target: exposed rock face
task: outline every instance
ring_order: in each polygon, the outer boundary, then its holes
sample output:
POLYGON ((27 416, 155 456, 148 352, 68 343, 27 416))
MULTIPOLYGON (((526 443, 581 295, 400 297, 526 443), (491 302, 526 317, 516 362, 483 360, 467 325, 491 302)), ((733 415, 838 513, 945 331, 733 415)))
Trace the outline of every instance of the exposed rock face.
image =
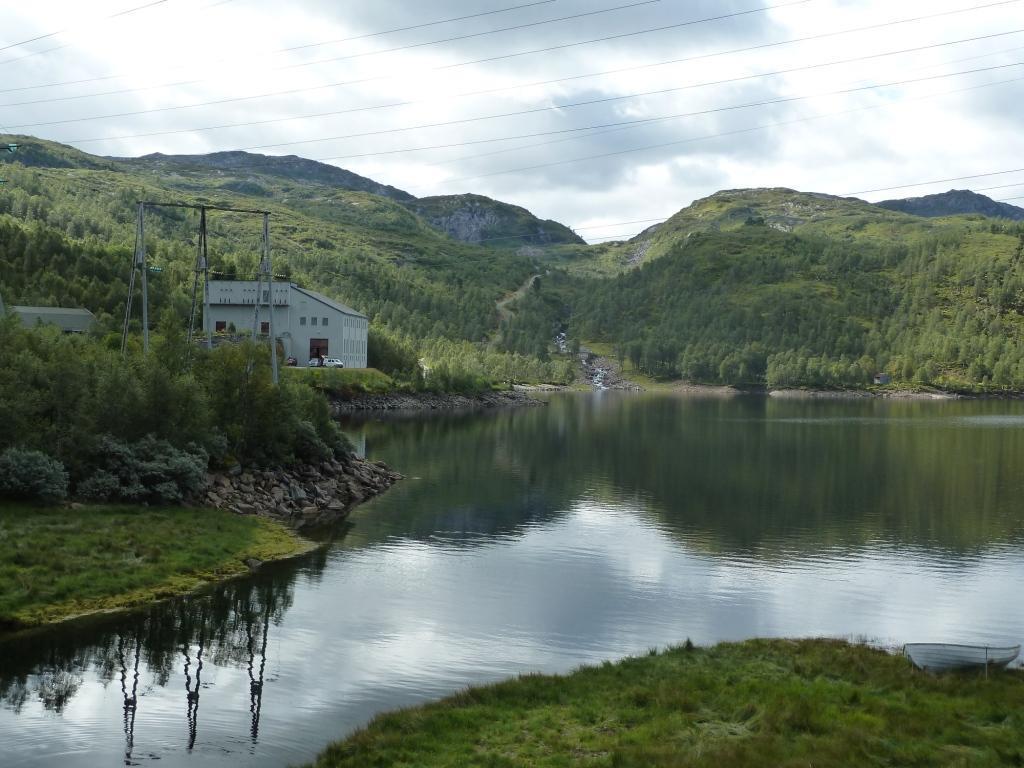
POLYGON ((963 214, 980 214, 985 216, 1015 220, 1024 220, 1024 208, 996 201, 984 195, 968 190, 951 190, 944 193, 904 199, 888 200, 876 203, 881 207, 923 217, 936 217, 963 214))
POLYGON ((522 391, 488 392, 475 395, 420 393, 358 394, 348 399, 333 398, 331 403, 332 411, 336 414, 352 413, 362 411, 421 410, 447 410, 493 408, 520 406, 543 406, 545 402, 537 399, 522 391))
POLYGON ((581 243, 585 242, 569 228, 555 221, 539 219, 526 209, 479 195, 465 194, 421 198, 412 203, 408 203, 409 208, 426 220, 429 225, 456 240, 471 243, 485 242, 490 245, 515 248, 524 245, 544 245, 558 243, 581 243))
POLYGON ((336 460, 286 469, 210 473, 207 478, 207 488, 199 502, 244 515, 260 515, 278 520, 298 529, 309 529, 329 525, 344 519, 355 505, 384 491, 401 477, 380 462, 370 462, 351 456, 341 461, 336 460))

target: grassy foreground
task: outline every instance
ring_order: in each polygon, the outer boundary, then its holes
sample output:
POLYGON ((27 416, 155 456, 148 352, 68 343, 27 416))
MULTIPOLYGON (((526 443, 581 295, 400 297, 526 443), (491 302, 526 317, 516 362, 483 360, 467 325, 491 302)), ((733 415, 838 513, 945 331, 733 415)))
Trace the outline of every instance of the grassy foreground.
POLYGON ((191 591, 203 583, 247 572, 246 559, 270 560, 304 552, 310 545, 282 525, 261 518, 243 517, 217 509, 94 507, 75 509, 0 505, 0 630, 43 624, 89 612, 128 607, 191 591))
POLYGON ((1024 675, 1018 672, 999 673, 986 680, 979 673, 933 676, 915 671, 906 660, 870 648, 827 640, 756 640, 707 648, 685 648, 580 670, 568 676, 528 676, 495 685, 470 689, 437 703, 379 716, 366 728, 329 747, 315 762, 317 768, 348 766, 428 767, 593 766, 635 767, 722 766, 995 766, 1024 764, 1024 675))

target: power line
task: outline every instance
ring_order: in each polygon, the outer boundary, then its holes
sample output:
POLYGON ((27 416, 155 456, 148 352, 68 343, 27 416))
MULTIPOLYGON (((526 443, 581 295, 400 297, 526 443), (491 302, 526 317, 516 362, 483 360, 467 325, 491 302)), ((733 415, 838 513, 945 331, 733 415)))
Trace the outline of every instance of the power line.
MULTIPOLYGON (((610 127, 604 130, 597 130, 581 136, 571 135, 564 138, 532 143, 493 151, 460 156, 443 161, 427 164, 433 167, 440 166, 520 151, 534 148, 584 139, 632 129, 641 125, 650 124, 662 119, 674 119, 674 115, 662 118, 652 118, 651 123, 629 124, 634 121, 626 121, 623 127, 610 127)), ((898 103, 906 103, 962 93, 1019 81, 1023 78, 996 81, 910 98, 901 99, 898 103)), ((755 129, 746 129, 742 132, 790 124, 794 122, 802 122, 887 107, 891 104, 882 104, 862 107, 807 117, 781 123, 766 124, 755 129)), ((1020 51, 1024 48, 1013 48, 987 54, 944 61, 933 66, 944 66, 999 54, 1020 51)), ((606 127, 598 125, 575 129, 566 129, 554 132, 544 132, 545 134, 568 133, 606 127)), ((530 138, 531 134, 515 137, 506 137, 502 139, 478 140, 464 144, 488 143, 515 138, 530 138)), ((345 155, 339 157, 313 158, 319 160, 331 160, 346 159, 345 155)), ((713 134, 700 139, 719 137, 724 134, 713 134)), ((418 150, 407 149, 394 152, 406 152, 418 150)), ((920 67, 915 70, 928 69, 933 67, 920 67)), ((372 152, 361 156, 372 156, 372 152)), ((440 146, 434 148, 444 148, 440 146)))
MULTIPOLYGON (((457 99, 464 96, 480 95, 504 90, 550 84, 563 81, 650 67, 681 63, 793 44, 914 22, 955 13, 961 13, 990 7, 986 5, 899 20, 860 27, 852 28, 740 48, 714 52, 660 62, 598 73, 591 73, 525 85, 471 92, 457 95, 457 99)), ((282 122, 294 119, 304 119, 329 116, 353 112, 401 106, 417 102, 399 102, 392 104, 386 104, 292 117, 190 128, 103 137, 94 137, 69 140, 69 143, 90 143, 195 132, 282 122)), ((88 118, 82 118, 80 121, 113 117, 132 116, 154 112, 182 109, 188 106, 206 106, 211 104, 292 94, 311 90, 365 83, 383 78, 375 77, 301 89, 293 89, 255 96, 237 98, 177 107, 162 108, 88 118)), ((360 137, 367 134, 327 137, 309 141, 311 143, 348 138, 360 137)), ((73 122, 80 120, 65 120, 33 124, 19 127, 36 127, 73 122)), ((1000 5, 1010 2, 1021 2, 1021 0, 1001 0, 995 5, 1000 5)), ((253 148, 262 148, 287 145, 282 143, 275 145, 263 145, 253 148)), ((552 108, 549 106, 534 112, 552 108)), ((512 115, 530 113, 524 111, 512 115)), ((462 64, 469 64, 477 62, 465 62, 462 64)), ((294 142, 295 144, 308 142, 294 142)))
MULTIPOLYGON (((351 108, 327 112, 187 129, 188 133, 284 122, 295 120, 316 118, 429 103, 542 85, 633 70, 639 67, 630 67, 621 69, 573 76, 565 78, 463 93, 440 99, 414 100, 351 108)), ((957 40, 827 62, 688 85, 677 88, 611 98, 628 98, 665 93, 675 91, 737 82, 857 62, 1018 34, 1024 32, 1024 28, 957 40)), ((120 139, 147 137, 186 132, 186 128, 121 136, 120 139)), ((643 65, 642 68, 678 63, 689 59, 676 60, 643 65)), ((72 140, 74 144, 110 140, 106 138, 72 140)), ((1 103, 0 107, 8 107, 39 102, 1 103)), ((554 108, 563 108, 564 104, 544 107, 533 111, 544 111, 554 108)), ((367 153, 356 157, 371 156, 375 153, 367 153)), ((347 159, 347 155, 331 159, 347 159)), ((37 127, 39 124, 19 127, 37 127)))
MULTIPOLYGON (((64 43, 64 44, 53 46, 28 53, 24 55, 0 61, 0 66, 7 64, 16 62, 55 51, 71 47, 71 43, 64 43)), ((222 6, 235 1, 236 0, 221 0, 199 7, 199 11, 210 10, 222 6)), ((10 89, 0 90, 0 93, 16 90, 21 90, 25 88, 16 88, 10 89)), ((26 88, 32 88, 36 86, 29 86, 26 88)), ((98 78, 101 79, 110 79, 108 78, 98 78)))
POLYGON ((461 21, 549 4, 557 0, 539 0, 539 1, 483 12, 471 14, 435 21, 423 23, 349 37, 276 49, 271 53, 283 53, 310 48, 349 42, 395 33, 414 30, 454 22, 461 21))
MULTIPOLYGON (((464 124, 546 112, 556 109, 568 109, 684 90, 694 86, 684 86, 674 88, 559 104, 524 110, 388 129, 383 129, 336 136, 254 145, 238 148, 238 152, 325 142, 345 139, 392 134, 432 128, 449 127, 464 124)), ((849 93, 928 81, 1024 65, 1024 61, 944 74, 838 90, 810 95, 778 98, 676 114, 671 119, 697 116, 741 109, 778 104, 849 93)), ((13 126, 17 128, 34 127, 39 124, 13 126)), ((628 122, 650 122, 650 119, 628 122)), ((80 139, 76 143, 86 143, 80 139)))
MULTIPOLYGON (((657 3, 662 0, 638 0, 631 3, 604 9, 579 13, 561 17, 516 25, 430 41, 336 57, 272 67, 263 71, 280 71, 389 53, 397 52, 528 28, 614 12, 657 3)), ((67 100, 137 92, 207 82, 216 78, 205 77, 154 86, 149 86, 35 101, 1 106, 9 106, 67 100)), ((387 33, 387 31, 350 38, 355 40, 387 33)), ((309 44, 296 48, 313 47, 330 44, 329 42, 309 44)), ((540 2, 514 7, 523 8, 544 4, 540 2)), ((290 48, 282 48, 271 53, 287 52, 296 49, 290 48)), ((481 13, 459 18, 471 18, 488 14, 481 13)), ((445 22, 433 22, 422 26, 428 26, 445 22)), ((797 0, 802 3, 811 2, 815 0, 797 0)), ((555 2, 555 0, 545 0, 545 2, 555 2)), ((316 90, 313 88, 296 90, 316 90)))
MULTIPOLYGON (((305 62, 296 63, 280 67, 274 70, 284 70, 307 67, 316 65, 414 49, 434 45, 458 41, 540 26, 549 24, 619 11, 657 3, 662 0, 638 0, 629 4, 593 11, 582 12, 553 19, 521 24, 498 29, 466 34, 437 40, 405 45, 397 47, 305 62)), ((801 2, 810 2, 814 0, 801 0, 801 2)))
POLYGON ((1016 169, 1004 170, 942 179, 878 188, 845 193, 843 196, 853 196, 865 194, 909 188, 934 184, 1000 175, 1004 175, 1010 173, 1024 172, 1024 168, 1018 168, 1016 169))
MULTIPOLYGON (((320 160, 339 160, 452 148, 487 143, 507 141, 618 126, 633 126, 674 119, 684 116, 690 113, 682 113, 655 117, 539 132, 495 138, 474 140, 422 147, 410 148, 316 158, 320 160)), ((1023 29, 975 38, 970 38, 925 46, 797 67, 792 68, 682 86, 675 90, 690 89, 732 83, 741 81, 833 66, 913 52, 994 37, 1022 33, 1023 29)), ((479 157, 522 149, 524 147, 517 147, 512 149, 475 156, 479 157)), ((651 95, 647 93, 614 98, 631 98, 635 96, 651 95)), ((565 108, 565 105, 556 105, 545 109, 565 108)), ((955 63, 960 60, 945 63, 955 63)), ((461 160, 473 158, 458 158, 461 160)), ((968 57, 972 59, 981 57, 968 57)))
MULTIPOLYGON (((121 113, 98 115, 76 119, 26 125, 21 127, 62 124, 141 115, 262 99, 391 79, 408 73, 400 72, 392 75, 385 75, 300 88, 295 88, 241 97, 233 97, 202 102, 121 113)), ((672 25, 573 43, 439 66, 428 69, 409 70, 419 73, 426 71, 438 71, 527 55, 645 34, 675 28, 700 24, 812 2, 817 0, 796 0, 788 3, 679 23, 672 25)), ((971 7, 958 12, 963 12, 1012 3, 1022 2, 1022 0, 1000 0, 987 5, 971 7)), ((872 29, 890 24, 882 24, 853 30, 846 30, 830 34, 841 34, 872 29)), ((782 43, 768 44, 740 50, 751 50, 799 41, 795 40, 782 43)), ((904 23, 950 13, 946 13, 889 23, 904 23)), ((172 133, 190 132, 197 129, 183 129, 172 133)), ((813 40, 829 35, 806 37, 813 40)), ((122 136, 108 139, 132 138, 122 136)))
MULTIPOLYGON (((358 40, 398 32, 438 25, 451 22, 491 15, 557 2, 557 0, 540 0, 536 2, 502 8, 485 12, 423 23, 415 25, 374 32, 338 40, 271 50, 266 52, 272 54, 292 51, 302 48, 358 40)), ((0 89, 0 93, 4 93, 83 84, 130 77, 132 75, 116 74, 76 80, 0 89)), ((165 84, 143 88, 124 89, 85 95, 89 97, 118 94, 169 87, 203 81, 199 80, 165 84)), ((203 10, 218 7, 235 0, 222 0, 211 5, 205 6, 203 10)), ((2 64, 17 60, 13 59, 0 62, 2 64)))
MULTIPOLYGON (((786 97, 720 107, 680 114, 678 117, 696 116, 761 106, 768 106, 829 96, 840 95, 929 81, 1020 66, 1024 66, 1024 62, 1012 63, 951 73, 843 89, 810 95, 786 97)), ((693 141, 693 139, 686 139, 607 153, 505 170, 448 180, 449 182, 462 181, 562 165, 672 146, 693 141)))
POLYGON ((993 186, 977 188, 976 187, 973 191, 977 192, 998 189, 1002 189, 1019 186, 1024 186, 1024 182, 1016 182, 1016 183, 993 186))
MULTIPOLYGON (((44 34, 18 42, 5 45, 0 48, 0 52, 59 35, 75 28, 69 27, 57 31, 44 34)), ((107 20, 116 18, 166 3, 169 0, 157 0, 103 17, 101 20, 107 20)), ((0 64, 8 63, 8 61, 0 62, 0 64)))

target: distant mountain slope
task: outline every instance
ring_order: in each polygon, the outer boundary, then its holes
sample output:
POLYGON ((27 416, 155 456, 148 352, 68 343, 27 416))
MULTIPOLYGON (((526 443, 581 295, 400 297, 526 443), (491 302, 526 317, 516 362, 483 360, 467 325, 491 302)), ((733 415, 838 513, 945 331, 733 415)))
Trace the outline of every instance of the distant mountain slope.
POLYGON ((978 214, 990 217, 1010 219, 1017 221, 1024 220, 1024 208, 1002 202, 998 202, 984 195, 968 190, 954 190, 948 192, 910 198, 887 200, 877 203, 879 207, 923 217, 938 217, 962 214, 978 214))
POLYGON ((786 188, 722 190, 692 203, 661 223, 650 227, 629 240, 592 248, 583 254, 576 249, 554 249, 544 255, 548 263, 582 274, 612 274, 653 261, 669 253, 680 243, 698 233, 723 233, 740 231, 753 226, 785 232, 812 234, 849 240, 870 240, 883 243, 902 236, 915 237, 938 225, 900 213, 886 210, 861 200, 818 193, 800 192, 786 188))
POLYGON ((269 156, 239 151, 229 151, 198 155, 167 155, 156 153, 136 158, 116 158, 118 162, 151 170, 190 172, 210 170, 235 174, 261 174, 295 181, 335 187, 352 191, 367 192, 401 201, 415 200, 413 196, 404 191, 328 164, 295 156, 269 156))
POLYGON ((408 206, 431 225, 454 239, 471 243, 484 243, 496 247, 518 247, 524 245, 581 244, 585 242, 569 228, 555 221, 540 219, 524 208, 479 195, 464 194, 460 195, 426 197, 410 202, 408 206))
POLYGON ((1024 225, 985 218, 922 219, 850 199, 776 189, 724 191, 698 201, 634 241, 618 245, 620 260, 648 244, 640 265, 611 279, 585 282, 574 298, 569 332, 578 339, 613 343, 618 353, 649 374, 706 382, 764 384, 772 386, 866 386, 878 371, 905 385, 927 384, 966 389, 1024 389, 1024 225))
MULTIPOLYGON (((28 136, 0 136, 0 140, 19 143, 19 152, 4 158, 2 170, 7 183, 0 187, 0 223, 8 213, 23 227, 27 224, 102 250, 89 264, 89 274, 80 274, 50 258, 24 261, 21 251, 36 248, 39 241, 54 252, 66 247, 57 240, 31 239, 6 253, 0 240, 0 289, 9 303, 56 303, 75 301, 110 319, 121 313, 126 289, 110 282, 110 274, 126 275, 128 262, 122 249, 133 245, 136 200, 150 200, 213 204, 270 210, 274 269, 372 316, 376 326, 423 344, 485 342, 500 336, 496 303, 541 269, 533 255, 452 240, 402 203, 415 201, 412 195, 333 166, 293 157, 269 157, 233 151, 198 157, 155 155, 130 159, 97 157, 57 143, 28 136), (103 264, 105 258, 117 259, 117 264, 103 264)), ((164 269, 154 281, 164 284, 168 305, 187 308, 197 215, 191 210, 153 207, 146 215, 146 231, 151 263, 164 269)), ((260 227, 251 217, 221 212, 208 217, 211 268, 226 275, 250 275, 256 269, 260 227)), ((555 331, 541 327, 536 337, 516 342, 515 351, 525 352, 545 346, 555 331)), ((495 351, 513 351, 510 341, 495 351)))

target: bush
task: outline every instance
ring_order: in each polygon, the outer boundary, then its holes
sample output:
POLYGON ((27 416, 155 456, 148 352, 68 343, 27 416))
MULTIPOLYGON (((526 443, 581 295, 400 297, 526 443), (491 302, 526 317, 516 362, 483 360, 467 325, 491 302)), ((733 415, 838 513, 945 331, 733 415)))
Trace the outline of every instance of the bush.
POLYGON ((15 500, 32 501, 53 504, 63 501, 67 497, 68 477, 61 462, 39 451, 14 447, 6 450, 0 455, 0 497, 15 500))
POLYGON ((95 442, 87 461, 88 471, 76 484, 76 493, 84 498, 97 501, 143 502, 162 505, 180 503, 197 494, 204 487, 208 456, 200 447, 192 445, 180 450, 164 440, 148 436, 134 443, 128 443, 106 434, 95 442))

